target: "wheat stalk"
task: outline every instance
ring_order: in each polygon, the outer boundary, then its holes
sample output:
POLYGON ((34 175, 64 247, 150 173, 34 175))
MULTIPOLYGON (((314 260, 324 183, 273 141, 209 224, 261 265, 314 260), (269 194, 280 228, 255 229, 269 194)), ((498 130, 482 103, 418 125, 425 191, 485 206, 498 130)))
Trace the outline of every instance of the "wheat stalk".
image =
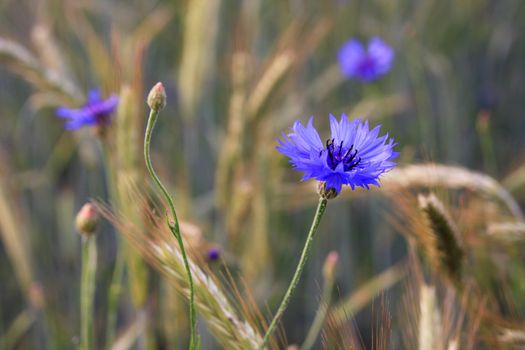
POLYGON ((525 223, 515 222, 503 222, 499 223, 489 223, 487 230, 487 234, 492 237, 509 242, 520 241, 525 239, 525 223))
POLYGON ((421 164, 419 165, 411 165, 394 169, 383 177, 382 182, 386 189, 399 187, 408 188, 416 186, 431 187, 440 186, 448 188, 465 188, 473 191, 485 193, 502 201, 515 218, 521 221, 525 220, 522 210, 508 191, 499 184, 496 180, 489 176, 460 167, 451 166, 436 164, 421 164))
POLYGON ((44 91, 50 90, 57 93, 68 100, 81 100, 81 94, 74 83, 61 73, 43 65, 29 50, 16 42, 0 37, 0 63, 7 66, 11 70, 19 74, 25 79, 37 87, 44 91))
MULTIPOLYGON (((397 196, 402 189, 411 189, 417 187, 443 187, 449 189, 466 189, 492 197, 502 202, 517 221, 525 222, 525 217, 519 205, 508 191, 497 181, 489 176, 460 167, 431 163, 413 165, 401 166, 395 168, 381 177, 382 194, 393 194, 397 196)), ((299 207, 312 203, 315 199, 315 182, 305 182, 297 185, 286 184, 280 189, 273 205, 278 207, 285 203, 287 209, 299 207), (288 199, 283 202, 283 198, 288 199)), ((366 191, 352 191, 344 188, 339 198, 352 198, 366 194, 366 191)))
MULTIPOLYGON (((194 280, 196 307, 201 316, 206 320, 211 332, 222 346, 227 349, 256 349, 262 340, 260 333, 248 322, 240 318, 235 307, 231 303, 213 276, 197 265, 198 255, 190 254, 189 263, 194 280)), ((98 207, 103 216, 111 222, 145 258, 148 262, 166 277, 184 297, 189 298, 189 288, 181 252, 173 238, 166 230, 166 225, 157 217, 152 217, 154 223, 147 234, 125 218, 116 216, 104 206, 99 204, 98 207)), ((183 239, 187 240, 183 226, 182 228, 183 239)))
POLYGON ((435 288, 431 286, 421 285, 420 292, 420 309, 419 332, 419 343, 418 350, 426 350, 443 349, 443 339, 441 315, 437 304, 437 300, 435 288))
POLYGON ((433 194, 426 196, 420 194, 418 197, 419 207, 425 217, 428 228, 432 234, 429 238, 432 243, 427 246, 429 258, 434 259, 437 266, 450 280, 456 284, 461 282, 462 267, 464 254, 458 239, 459 237, 458 231, 450 216, 442 202, 433 194))
MULTIPOLYGON (((216 282, 193 262, 190 260, 190 265, 195 282, 196 292, 197 308, 201 315, 207 320, 211 330, 217 338, 226 348, 233 349, 255 349, 261 341, 261 337, 255 329, 245 321, 241 320, 237 315, 235 310, 216 282)), ((151 248, 157 261, 157 266, 162 267, 162 272, 167 273, 175 279, 182 292, 185 296, 190 295, 183 267, 183 263, 181 254, 175 246, 166 242, 150 242, 151 248)))
POLYGON ((7 157, 4 153, 3 149, 0 149, 0 162, 4 168, 0 170, 0 241, 3 245, 6 253, 12 263, 15 274, 22 290, 30 302, 34 305, 36 300, 32 300, 31 291, 36 281, 32 261, 32 256, 29 243, 30 235, 26 213, 19 204, 16 196, 9 183, 10 176, 7 157))

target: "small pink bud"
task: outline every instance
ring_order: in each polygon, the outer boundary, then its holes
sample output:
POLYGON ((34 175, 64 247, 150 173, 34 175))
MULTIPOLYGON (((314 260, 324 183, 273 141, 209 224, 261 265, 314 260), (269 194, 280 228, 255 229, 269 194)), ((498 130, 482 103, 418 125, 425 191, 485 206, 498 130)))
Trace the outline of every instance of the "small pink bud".
POLYGON ((98 226, 99 216, 97 211, 94 205, 90 203, 86 203, 80 210, 77 215, 75 220, 76 228, 80 234, 87 236, 94 234, 98 226))
POLYGON ((323 276, 325 280, 329 281, 333 281, 335 277, 335 273, 337 264, 339 259, 339 254, 335 251, 331 251, 327 256, 324 263, 323 268, 323 276))
POLYGON ((44 306, 44 293, 42 285, 38 282, 33 282, 30 287, 29 290, 29 298, 32 306, 33 306, 40 309, 44 306))
POLYGON ((150 91, 147 98, 147 103, 152 110, 157 111, 161 110, 162 109, 166 106, 166 93, 163 84, 159 81, 150 91))
POLYGON ((486 132, 490 127, 490 122, 491 116, 489 111, 485 110, 481 110, 478 114, 477 124, 479 129, 484 132, 486 132))

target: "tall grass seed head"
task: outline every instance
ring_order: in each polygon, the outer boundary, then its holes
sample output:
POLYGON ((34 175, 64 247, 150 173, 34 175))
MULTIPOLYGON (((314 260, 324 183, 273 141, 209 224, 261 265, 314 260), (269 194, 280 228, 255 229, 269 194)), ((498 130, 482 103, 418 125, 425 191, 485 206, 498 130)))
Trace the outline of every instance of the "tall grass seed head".
POLYGON ((94 89, 88 93, 87 102, 80 108, 76 109, 72 109, 64 107, 59 107, 56 111, 56 115, 59 117, 67 120, 64 126, 67 130, 76 130, 86 126, 96 126, 104 128, 108 126, 111 122, 111 114, 116 110, 118 103, 118 96, 112 95, 104 100, 101 96, 100 90, 94 89))
POLYGON ((418 198, 419 206, 425 217, 429 228, 433 236, 434 245, 428 247, 430 253, 432 248, 433 253, 438 259, 435 263, 440 270, 455 283, 461 282, 462 274, 462 268, 464 261, 464 252, 459 239, 460 235, 456 226, 452 220, 448 212, 442 202, 433 194, 426 196, 419 193, 418 198))
POLYGON ((389 72, 393 63, 395 54, 391 47, 378 37, 374 37, 369 41, 367 49, 362 43, 356 39, 352 39, 345 43, 340 49, 338 53, 338 59, 340 68, 343 75, 348 78, 356 78, 366 82, 372 81, 389 72))
POLYGON ((147 98, 147 103, 148 105, 152 110, 159 111, 165 107, 166 105, 166 93, 163 84, 159 81, 150 91, 147 98))
POLYGON ((379 186, 379 177, 397 165, 392 161, 400 154, 392 149, 397 144, 388 135, 378 136, 380 131, 380 124, 370 131, 368 121, 362 122, 359 118, 350 122, 344 113, 338 123, 334 116, 330 115, 331 136, 323 143, 317 131, 313 125, 313 118, 311 117, 306 127, 298 120, 293 124, 291 132, 287 135, 283 134, 279 142, 278 151, 288 157, 295 169, 304 173, 302 180, 315 179, 324 183, 323 191, 332 198, 340 192, 343 185, 349 185, 353 190, 357 186, 369 189, 370 184, 379 186), (335 190, 335 193, 328 193, 335 190))
POLYGON ((97 210, 95 206, 91 203, 85 203, 78 213, 76 217, 75 224, 76 228, 80 234, 87 237, 93 235, 96 231, 98 227, 99 221, 99 215, 97 210))

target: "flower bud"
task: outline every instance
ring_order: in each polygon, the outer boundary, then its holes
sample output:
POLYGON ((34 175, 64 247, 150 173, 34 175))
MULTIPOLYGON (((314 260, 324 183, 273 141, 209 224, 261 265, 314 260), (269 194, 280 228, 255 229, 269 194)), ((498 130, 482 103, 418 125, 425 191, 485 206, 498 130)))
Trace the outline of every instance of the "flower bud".
POLYGON ((97 229, 99 220, 99 216, 96 209, 94 205, 90 203, 86 203, 80 210, 77 215, 75 220, 76 228, 80 234, 86 236, 90 236, 95 233, 96 229, 97 229))
POLYGON ((318 194, 323 198, 328 200, 331 199, 335 198, 338 194, 336 190, 333 188, 326 188, 326 182, 322 181, 321 181, 319 182, 318 183, 318 194))
POLYGON ((166 95, 164 87, 162 83, 158 82, 150 91, 147 98, 147 103, 150 108, 155 111, 158 111, 162 109, 166 106, 166 95))
POLYGON ((221 254, 219 248, 215 247, 211 247, 213 248, 209 248, 207 252, 207 258, 209 262, 213 262, 218 260, 219 259, 221 254))
POLYGON ((32 306, 38 309, 42 308, 45 304, 44 293, 42 285, 38 282, 33 282, 30 287, 29 292, 29 298, 32 306))
POLYGON ((323 276, 326 282, 327 281, 334 281, 336 269, 339 258, 339 254, 335 251, 331 251, 327 256, 324 263, 323 268, 323 276))

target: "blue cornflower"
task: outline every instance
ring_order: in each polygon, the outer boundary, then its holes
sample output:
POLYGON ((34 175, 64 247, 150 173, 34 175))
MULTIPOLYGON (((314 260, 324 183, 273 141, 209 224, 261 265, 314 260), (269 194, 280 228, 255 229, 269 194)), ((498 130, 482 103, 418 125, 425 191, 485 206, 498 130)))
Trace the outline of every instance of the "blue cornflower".
POLYGON ((84 126, 91 126, 95 125, 102 126, 107 126, 110 122, 110 116, 115 110, 118 104, 118 97, 114 95, 110 96, 107 100, 102 100, 100 92, 97 88, 89 92, 86 104, 82 107, 78 109, 70 109, 65 107, 61 107, 56 110, 56 114, 58 117, 68 119, 64 126, 68 130, 76 130, 84 126))
POLYGON ((345 43, 340 49, 338 53, 338 59, 341 70, 344 75, 349 78, 357 78, 363 81, 372 81, 387 73, 390 69, 394 59, 394 52, 392 48, 378 37, 374 37, 369 42, 367 50, 357 39, 352 39, 345 43))
POLYGON ((323 143, 313 125, 312 116, 305 128, 300 121, 295 121, 291 133, 278 140, 280 144, 277 148, 280 152, 290 158, 290 163, 298 170, 304 172, 303 180, 314 178, 324 184, 326 190, 333 189, 338 195, 343 185, 348 185, 353 189, 357 186, 369 188, 369 184, 379 186, 378 180, 380 175, 388 171, 396 165, 392 160, 400 154, 392 150, 396 144, 392 138, 387 138, 389 134, 379 137, 380 125, 370 130, 367 121, 361 122, 360 118, 350 122, 344 113, 339 122, 330 114, 331 137, 323 143))

